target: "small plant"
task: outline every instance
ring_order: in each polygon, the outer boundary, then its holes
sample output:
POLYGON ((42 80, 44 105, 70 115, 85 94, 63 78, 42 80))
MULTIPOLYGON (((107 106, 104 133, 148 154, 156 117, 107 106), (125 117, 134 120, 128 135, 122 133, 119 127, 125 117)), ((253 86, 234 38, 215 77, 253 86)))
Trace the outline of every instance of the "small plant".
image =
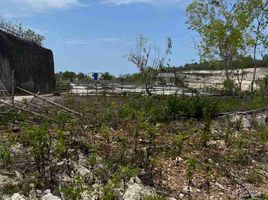
POLYGON ((24 126, 22 129, 22 134, 21 139, 24 144, 24 145, 29 146, 31 150, 31 154, 33 155, 38 171, 40 178, 44 178, 45 169, 49 164, 50 156, 52 149, 52 145, 51 136, 49 133, 48 126, 46 125, 42 125, 33 127, 24 126))
POLYGON ((209 194, 210 190, 211 182, 212 182, 215 176, 215 174, 214 170, 210 164, 211 163, 205 163, 204 168, 204 173, 203 178, 204 176, 206 188, 209 194))
POLYGON ((102 192, 100 196, 100 200, 116 200, 118 196, 115 191, 116 187, 117 189, 119 185, 118 179, 115 177, 110 181, 102 188, 102 192))
POLYGON ((187 167, 186 176, 188 180, 188 184, 189 186, 193 183, 192 181, 194 173, 196 169, 197 161, 195 158, 192 158, 188 159, 187 163, 187 167))
POLYGON ((0 146, 0 159, 4 164, 6 167, 11 161, 11 151, 9 147, 7 145, 3 144, 1 145, 0 146))
POLYGON ((14 195, 12 194, 20 192, 21 188, 20 189, 19 185, 9 184, 5 184, 1 187, 0 188, 0 195, 14 195))
POLYGON ((138 168, 131 168, 127 166, 121 166, 119 169, 118 173, 118 177, 122 179, 124 184, 124 190, 126 187, 126 183, 130 178, 138 175, 140 171, 138 168))
POLYGON ((250 162, 250 156, 248 152, 248 150, 244 149, 236 148, 233 153, 233 155, 232 159, 235 164, 240 165, 244 165, 244 166, 249 164, 250 162))
POLYGON ((62 189, 62 191, 64 194, 66 198, 66 199, 71 200, 76 200, 81 199, 81 194, 87 190, 85 186, 83 184, 83 178, 79 176, 77 176, 76 178, 75 176, 74 182, 70 185, 62 189))
POLYGON ((106 141, 106 144, 109 145, 111 141, 110 140, 111 131, 109 126, 105 125, 102 125, 101 128, 101 132, 105 141, 106 141))
POLYGON ((87 159, 87 164, 89 164, 91 168, 91 170, 93 170, 95 165, 96 165, 97 161, 97 153, 95 152, 91 154, 90 155, 87 159))
POLYGON ((55 144, 55 152, 58 158, 60 158, 64 157, 64 153, 65 153, 67 149, 65 141, 63 132, 62 131, 58 131, 57 134, 57 138, 55 144))
POLYGON ((126 137, 120 137, 119 139, 118 137, 119 149, 119 162, 122 164, 124 164, 126 160, 127 145, 128 141, 126 137))
POLYGON ((268 143, 268 129, 266 128, 262 129, 257 132, 257 140, 258 138, 260 142, 264 144, 268 143))
POLYGON ((257 170, 250 170, 246 176, 246 179, 248 182, 257 186, 259 186, 262 181, 262 177, 255 171, 257 170))
POLYGON ((228 123, 228 127, 227 128, 224 132, 224 141, 227 148, 229 148, 233 142, 233 138, 234 132, 231 128, 230 125, 230 123, 228 123))
POLYGON ((234 95, 238 89, 233 80, 225 80, 223 83, 224 91, 226 95, 234 95))
POLYGON ((180 156, 185 140, 187 140, 188 137, 184 134, 179 134, 175 136, 172 141, 173 152, 175 155, 173 156, 180 156))

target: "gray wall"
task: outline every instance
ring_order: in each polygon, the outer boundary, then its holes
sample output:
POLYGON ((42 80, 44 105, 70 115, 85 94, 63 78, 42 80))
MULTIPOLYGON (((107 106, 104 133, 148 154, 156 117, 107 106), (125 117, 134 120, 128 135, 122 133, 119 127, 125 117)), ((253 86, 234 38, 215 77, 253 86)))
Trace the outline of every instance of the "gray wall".
POLYGON ((11 71, 14 70, 15 82, 15 86, 19 86, 32 91, 49 92, 55 89, 54 62, 53 58, 53 54, 51 50, 43 48, 36 44, 16 37, 0 30, 0 78, 4 83, 6 87, 10 90, 11 88, 11 71))

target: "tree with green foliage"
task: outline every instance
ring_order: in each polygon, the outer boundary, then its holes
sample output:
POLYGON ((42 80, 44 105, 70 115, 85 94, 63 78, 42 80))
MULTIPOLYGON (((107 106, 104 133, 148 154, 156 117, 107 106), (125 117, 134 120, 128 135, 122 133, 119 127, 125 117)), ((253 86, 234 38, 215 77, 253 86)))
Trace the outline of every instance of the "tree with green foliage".
POLYGON ((201 40, 198 46, 199 51, 201 60, 209 60, 210 62, 214 60, 222 60, 225 73, 226 79, 229 80, 229 71, 235 55, 237 55, 239 50, 244 48, 245 32, 246 27, 247 23, 245 22, 246 18, 245 16, 238 13, 237 4, 241 1, 237 0, 232 2, 223 0, 195 0, 187 6, 186 14, 188 19, 187 22, 190 30, 196 31, 199 35, 201 40))
POLYGON ((268 76, 267 74, 264 78, 260 79, 259 78, 256 82, 260 89, 261 94, 262 98, 262 103, 263 103, 265 95, 267 94, 268 90, 268 76))
POLYGON ((114 76, 108 72, 106 72, 102 74, 102 80, 110 80, 114 79, 114 76))
POLYGON ((76 77, 76 73, 74 72, 66 71, 62 73, 62 77, 64 81, 65 80, 74 81, 76 77))
POLYGON ((81 72, 77 74, 76 73, 76 77, 79 81, 83 81, 86 77, 87 76, 83 73, 81 72))
POLYGON ((240 3, 238 11, 243 18, 246 18, 245 22, 248 23, 248 27, 247 31, 249 36, 248 45, 250 48, 252 53, 254 70, 253 77, 251 84, 251 92, 255 91, 254 90, 254 86, 256 79, 256 70, 257 66, 256 63, 258 54, 260 49, 264 49, 268 47, 268 36, 265 32, 268 26, 268 4, 267 0, 244 0, 240 2, 240 3))

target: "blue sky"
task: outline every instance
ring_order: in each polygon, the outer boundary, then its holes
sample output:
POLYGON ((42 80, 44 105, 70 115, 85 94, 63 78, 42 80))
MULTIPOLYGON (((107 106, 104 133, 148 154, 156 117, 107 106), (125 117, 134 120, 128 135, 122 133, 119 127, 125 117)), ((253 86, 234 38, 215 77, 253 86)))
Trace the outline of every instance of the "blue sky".
POLYGON ((16 23, 20 23, 44 35, 46 38, 44 46, 53 51, 56 71, 63 71, 68 70, 87 73, 96 71, 101 72, 107 71, 117 75, 122 74, 129 74, 137 71, 136 67, 127 61, 125 55, 129 53, 131 49, 135 44, 135 39, 139 34, 143 34, 150 38, 152 46, 163 48, 167 37, 171 37, 174 43, 173 54, 171 57, 171 64, 176 66, 198 60, 197 53, 192 46, 194 34, 188 30, 185 24, 185 8, 189 0, 0 0, 0 12, 10 21, 16 23))

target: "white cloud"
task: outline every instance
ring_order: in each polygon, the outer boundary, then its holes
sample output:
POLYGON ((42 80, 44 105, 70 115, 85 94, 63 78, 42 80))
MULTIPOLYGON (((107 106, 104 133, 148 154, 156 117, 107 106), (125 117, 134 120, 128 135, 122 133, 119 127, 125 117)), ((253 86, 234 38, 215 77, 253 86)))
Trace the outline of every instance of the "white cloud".
POLYGON ((125 5, 137 3, 150 4, 156 5, 161 4, 172 4, 184 2, 186 0, 103 0, 102 3, 107 4, 115 5, 117 6, 121 5, 125 5))
POLYGON ((79 1, 81 0, 8 0, 11 2, 9 3, 17 4, 25 6, 29 6, 33 8, 40 9, 50 9, 48 8, 60 9, 69 8, 75 6, 79 6, 84 5, 79 1))

